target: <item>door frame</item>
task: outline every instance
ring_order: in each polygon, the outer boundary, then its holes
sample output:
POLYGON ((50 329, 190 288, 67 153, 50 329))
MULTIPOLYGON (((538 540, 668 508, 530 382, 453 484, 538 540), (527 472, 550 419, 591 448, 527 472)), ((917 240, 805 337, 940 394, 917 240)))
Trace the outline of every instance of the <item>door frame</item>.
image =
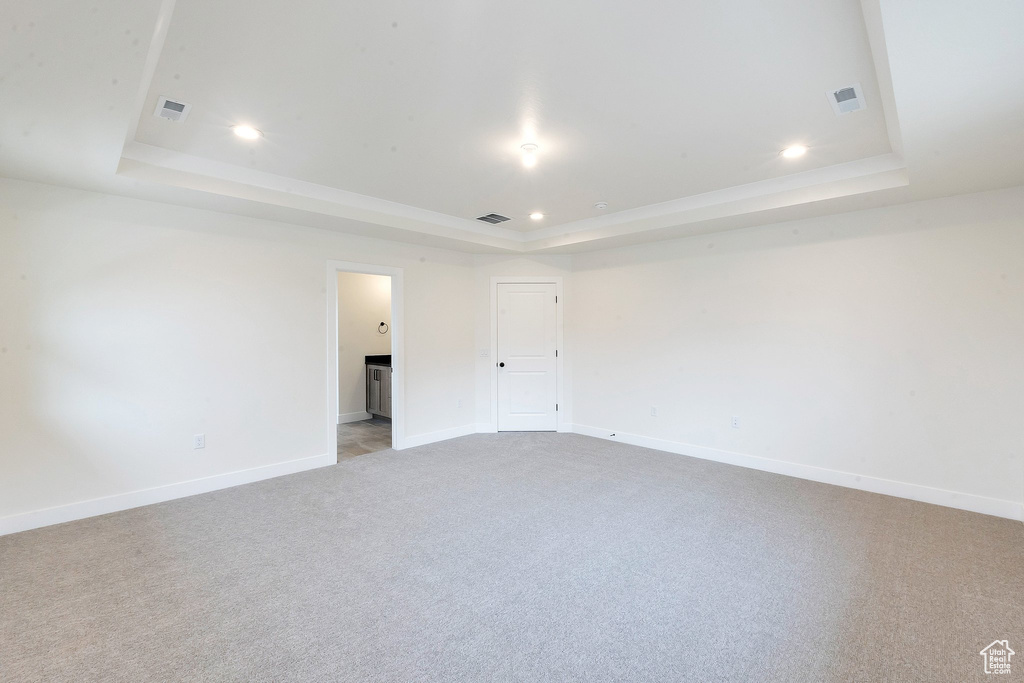
POLYGON ((327 442, 335 444, 333 452, 337 453, 338 378, 338 272, 391 276, 391 322, 390 326, 392 366, 392 448, 399 451, 405 448, 404 336, 404 268, 397 267, 329 260, 327 266, 327 358, 328 364, 327 383, 328 389, 327 442))
POLYGON ((498 417, 497 318, 497 285, 502 284, 555 284, 558 302, 556 308, 556 342, 558 353, 556 360, 556 401, 558 408, 556 415, 556 432, 571 432, 569 420, 565 417, 569 414, 565 396, 563 376, 564 359, 566 355, 564 340, 563 312, 564 306, 563 278, 559 276, 491 276, 490 281, 490 425, 489 431, 498 432, 498 417))

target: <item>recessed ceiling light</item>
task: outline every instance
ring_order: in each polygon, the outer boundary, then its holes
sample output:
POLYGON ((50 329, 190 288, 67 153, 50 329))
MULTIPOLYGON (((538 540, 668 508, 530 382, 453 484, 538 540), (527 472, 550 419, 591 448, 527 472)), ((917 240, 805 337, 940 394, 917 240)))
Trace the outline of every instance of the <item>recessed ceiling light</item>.
POLYGON ((545 214, 541 212, 534 212, 530 214, 530 218, 534 220, 539 220, 543 219, 545 214))
POLYGON ((538 150, 538 145, 531 143, 527 143, 520 146, 523 154, 522 159, 523 165, 527 167, 531 167, 535 165, 537 160, 536 157, 536 153, 538 150))
POLYGON ((808 147, 801 145, 793 145, 781 151, 780 155, 786 158, 796 158, 804 155, 808 151, 808 147))
POLYGON ((232 128, 234 134, 244 139, 253 140, 263 137, 262 131, 247 125, 237 125, 232 128))

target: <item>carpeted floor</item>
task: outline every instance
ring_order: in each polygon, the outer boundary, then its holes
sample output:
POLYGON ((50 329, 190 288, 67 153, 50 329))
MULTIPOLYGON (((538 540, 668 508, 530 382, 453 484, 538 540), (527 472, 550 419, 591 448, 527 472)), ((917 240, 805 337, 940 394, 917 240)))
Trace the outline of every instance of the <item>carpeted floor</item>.
POLYGON ((388 451, 344 461, 337 466, 125 512, 0 538, 0 681, 965 681, 986 679, 979 650, 999 638, 1020 653, 1008 681, 1024 677, 1024 524, 571 435, 504 434, 471 436, 405 451, 388 451))

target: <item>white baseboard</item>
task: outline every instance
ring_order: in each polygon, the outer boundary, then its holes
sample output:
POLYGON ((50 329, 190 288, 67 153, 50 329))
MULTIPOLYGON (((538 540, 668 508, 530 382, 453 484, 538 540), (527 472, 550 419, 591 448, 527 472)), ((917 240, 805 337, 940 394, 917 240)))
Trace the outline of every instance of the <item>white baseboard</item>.
POLYGON ((571 429, 575 433, 698 458, 830 484, 1006 518, 1024 521, 1024 504, 1014 501, 997 499, 902 482, 739 453, 582 425, 574 424, 571 429))
POLYGON ((94 499, 9 516, 0 518, 0 536, 41 527, 62 523, 208 492, 336 464, 337 455, 329 453, 243 470, 237 471, 94 499))
POLYGON ((359 421, 371 419, 371 413, 365 412, 358 412, 342 414, 339 414, 337 420, 337 424, 342 424, 359 421))
POLYGON ((410 436, 406 437, 402 446, 402 449, 415 447, 476 433, 476 429, 474 424, 470 424, 461 426, 418 435, 410 436))
MULTIPOLYGON (((489 423, 476 423, 476 433, 499 433, 496 425, 489 423)), ((559 433, 573 433, 572 424, 561 423, 557 425, 556 430, 559 433)))

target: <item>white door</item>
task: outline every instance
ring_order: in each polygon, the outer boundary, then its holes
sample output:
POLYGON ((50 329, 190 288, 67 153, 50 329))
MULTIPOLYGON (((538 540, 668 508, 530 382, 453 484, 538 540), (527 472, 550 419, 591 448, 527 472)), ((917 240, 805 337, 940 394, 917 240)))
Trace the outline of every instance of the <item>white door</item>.
POLYGON ((556 363, 556 285, 552 283, 526 284, 499 284, 497 288, 497 351, 498 431, 555 431, 557 426, 556 402, 557 398, 556 363))

